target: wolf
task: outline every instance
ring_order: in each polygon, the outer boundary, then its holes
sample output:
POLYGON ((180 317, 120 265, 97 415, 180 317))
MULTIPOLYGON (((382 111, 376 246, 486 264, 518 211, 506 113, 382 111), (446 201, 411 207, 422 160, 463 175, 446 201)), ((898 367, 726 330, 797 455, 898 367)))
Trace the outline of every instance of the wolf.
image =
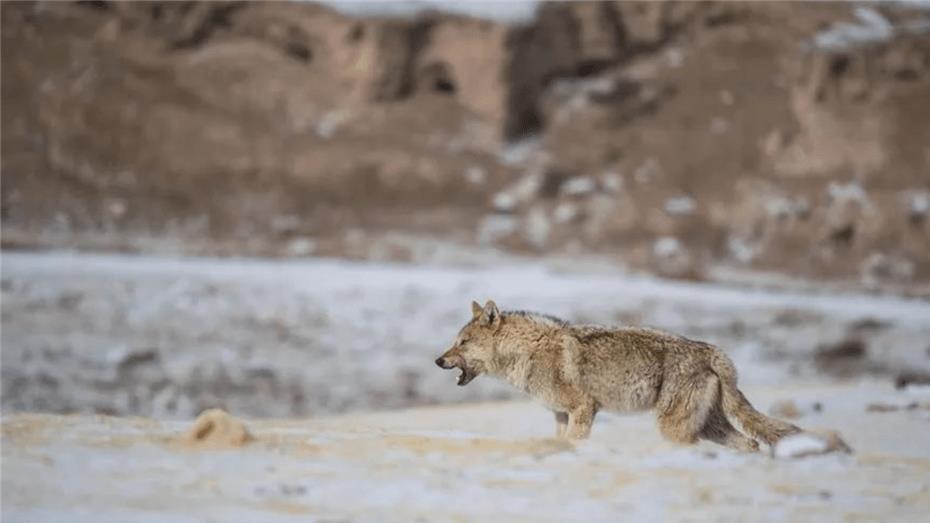
POLYGON ((761 442, 772 448, 780 438, 802 431, 799 427, 757 412, 737 386, 737 372, 731 360, 716 346, 648 328, 573 324, 552 316, 524 311, 502 311, 492 299, 482 306, 472 301, 472 318, 459 332, 453 344, 435 363, 443 369, 460 369, 457 385, 464 386, 483 373, 500 378, 545 404, 555 413, 557 436, 578 439, 588 438, 596 413, 602 410, 618 412, 655 411, 659 430, 665 438, 675 443, 688 444, 704 439, 741 451, 755 452, 761 442))

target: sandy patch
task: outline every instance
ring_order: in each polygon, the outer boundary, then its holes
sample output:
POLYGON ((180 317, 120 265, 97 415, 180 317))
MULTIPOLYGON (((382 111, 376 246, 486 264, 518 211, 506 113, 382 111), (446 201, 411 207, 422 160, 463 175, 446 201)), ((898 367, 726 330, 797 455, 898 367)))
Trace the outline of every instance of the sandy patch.
POLYGON ((254 439, 243 422, 220 409, 208 409, 198 416, 191 428, 179 438, 178 442, 185 447, 203 449, 221 449, 242 447, 254 439))

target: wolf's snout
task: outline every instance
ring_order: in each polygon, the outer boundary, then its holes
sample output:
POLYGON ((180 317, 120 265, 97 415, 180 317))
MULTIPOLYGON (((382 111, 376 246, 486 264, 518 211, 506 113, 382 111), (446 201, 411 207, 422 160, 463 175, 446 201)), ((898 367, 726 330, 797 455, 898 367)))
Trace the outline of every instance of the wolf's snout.
POLYGON ((450 369, 459 368, 461 371, 457 379, 457 384, 460 386, 464 386, 477 376, 481 372, 477 372, 469 366, 463 357, 459 354, 454 353, 450 355, 448 354, 441 356, 435 362, 438 366, 444 369, 450 369))
POLYGON ((444 369, 451 369, 457 367, 461 367, 465 365, 465 362, 463 358, 460 354, 445 352, 434 362, 440 367, 444 369))

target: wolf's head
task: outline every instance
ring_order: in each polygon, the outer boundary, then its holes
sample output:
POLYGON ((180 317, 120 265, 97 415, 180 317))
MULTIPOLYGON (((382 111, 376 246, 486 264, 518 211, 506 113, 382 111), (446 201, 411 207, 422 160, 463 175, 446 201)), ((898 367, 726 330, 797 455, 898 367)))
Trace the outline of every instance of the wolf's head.
POLYGON ((456 383, 461 387, 467 384, 480 374, 488 370, 494 352, 495 334, 500 326, 501 320, 500 313, 495 303, 489 300, 483 308, 476 302, 472 302, 473 319, 461 329, 452 347, 436 360, 437 365, 445 369, 459 368, 461 372, 456 383))

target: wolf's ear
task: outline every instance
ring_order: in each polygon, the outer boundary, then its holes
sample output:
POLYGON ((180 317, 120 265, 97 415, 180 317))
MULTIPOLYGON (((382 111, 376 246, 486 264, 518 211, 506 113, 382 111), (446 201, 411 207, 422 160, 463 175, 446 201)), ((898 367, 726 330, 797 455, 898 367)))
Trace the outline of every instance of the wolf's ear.
POLYGON ((484 325, 490 326, 493 328, 497 328, 500 323, 500 313, 497 306, 493 300, 488 300, 481 312, 481 317, 480 322, 484 325))
POLYGON ((472 302, 471 306, 473 315, 473 319, 480 317, 483 311, 483 308, 476 301, 472 301, 472 302))

